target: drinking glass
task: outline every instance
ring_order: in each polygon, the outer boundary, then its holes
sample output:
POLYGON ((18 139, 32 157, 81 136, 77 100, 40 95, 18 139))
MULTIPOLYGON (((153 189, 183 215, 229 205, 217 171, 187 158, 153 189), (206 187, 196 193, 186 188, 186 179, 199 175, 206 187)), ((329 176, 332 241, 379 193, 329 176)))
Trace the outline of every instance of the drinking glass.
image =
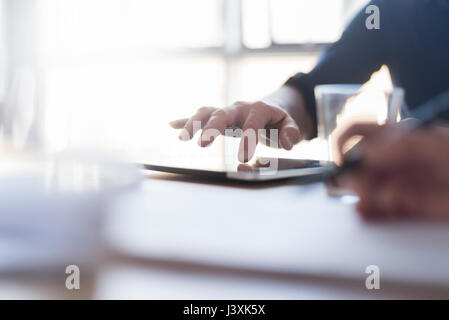
MULTIPOLYGON (((367 88, 360 85, 338 84, 333 85, 320 85, 315 88, 315 94, 317 106, 318 130, 318 136, 323 143, 326 149, 326 160, 333 161, 339 164, 342 160, 337 150, 336 142, 339 135, 346 129, 355 123, 376 123, 380 125, 388 123, 396 123, 400 118, 400 113, 404 99, 404 92, 403 88, 383 89, 367 88)), ((348 143, 350 147, 356 143, 356 138, 348 143)))

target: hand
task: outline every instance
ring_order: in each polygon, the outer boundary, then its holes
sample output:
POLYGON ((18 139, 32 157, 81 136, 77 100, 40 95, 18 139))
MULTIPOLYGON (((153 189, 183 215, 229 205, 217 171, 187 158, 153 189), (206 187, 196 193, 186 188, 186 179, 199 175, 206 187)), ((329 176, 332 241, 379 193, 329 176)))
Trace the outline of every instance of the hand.
POLYGON ((383 126, 360 124, 349 129, 338 142, 340 146, 344 143, 345 137, 360 135, 365 137, 360 145, 364 158, 363 167, 353 172, 348 173, 338 179, 339 183, 353 190, 360 198, 357 208, 364 218, 370 219, 377 218, 394 218, 403 217, 427 219, 449 218, 449 129, 445 127, 435 127, 412 132, 405 135, 401 134, 401 125, 389 125, 383 126))
POLYGON ((196 132, 201 129, 203 130, 197 143, 202 147, 210 146, 219 134, 225 134, 226 129, 232 127, 237 127, 242 129, 242 136, 239 147, 238 158, 240 162, 247 162, 253 157, 258 141, 262 142, 269 146, 280 147, 290 151, 302 138, 300 130, 294 119, 283 109, 274 102, 262 101, 258 101, 253 103, 241 102, 237 102, 225 108, 204 107, 199 109, 192 117, 173 121, 169 124, 176 129, 182 129, 179 138, 184 141, 192 139, 196 132), (277 130, 277 137, 269 134, 272 129, 277 130), (259 130, 266 130, 265 135, 259 130))

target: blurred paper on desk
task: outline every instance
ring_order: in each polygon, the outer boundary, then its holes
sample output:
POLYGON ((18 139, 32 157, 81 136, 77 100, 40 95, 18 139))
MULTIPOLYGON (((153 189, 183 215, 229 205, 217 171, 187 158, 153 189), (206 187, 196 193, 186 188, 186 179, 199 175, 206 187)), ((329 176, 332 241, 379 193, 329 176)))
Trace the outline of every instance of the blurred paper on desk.
POLYGON ((122 191, 135 185, 140 181, 140 173, 135 166, 115 162, 99 156, 86 153, 74 153, 67 152, 53 155, 25 157, 3 157, 0 161, 0 272, 20 271, 33 272, 72 264, 90 267, 94 265, 101 255, 101 222, 109 200, 122 191))

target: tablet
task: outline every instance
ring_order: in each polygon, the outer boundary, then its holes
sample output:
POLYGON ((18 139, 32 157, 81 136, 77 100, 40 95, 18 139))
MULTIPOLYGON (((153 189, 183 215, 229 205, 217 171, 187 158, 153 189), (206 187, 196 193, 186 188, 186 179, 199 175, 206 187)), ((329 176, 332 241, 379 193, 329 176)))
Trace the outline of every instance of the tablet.
POLYGON ((268 181, 301 177, 305 179, 320 179, 326 177, 329 172, 335 165, 331 162, 318 160, 302 159, 291 159, 281 158, 261 157, 248 164, 237 163, 227 164, 222 163, 218 164, 209 163, 205 166, 203 161, 201 166, 194 161, 185 161, 185 164, 177 160, 177 163, 160 161, 156 162, 140 162, 144 169, 149 170, 215 179, 226 179, 248 181, 268 181))

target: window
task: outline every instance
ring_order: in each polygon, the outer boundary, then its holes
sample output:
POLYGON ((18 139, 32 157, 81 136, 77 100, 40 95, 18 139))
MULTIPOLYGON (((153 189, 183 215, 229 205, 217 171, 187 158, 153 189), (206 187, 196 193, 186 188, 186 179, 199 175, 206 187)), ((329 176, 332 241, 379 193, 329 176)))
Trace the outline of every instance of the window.
POLYGON ((188 52, 181 54, 182 50, 197 48, 223 48, 223 34, 222 2, 218 0, 165 1, 145 0, 39 0, 37 10, 39 30, 40 55, 45 71, 46 120, 45 131, 47 146, 51 149, 60 149, 70 145, 99 145, 116 149, 137 149, 152 145, 150 141, 156 141, 154 148, 161 147, 156 143, 164 137, 176 138, 176 133, 168 128, 168 120, 178 117, 197 108, 201 100, 205 104, 222 105, 224 101, 224 60, 220 54, 196 53, 188 52))
POLYGON ((348 21, 359 8, 368 1, 362 0, 336 0, 332 1, 324 0, 243 0, 243 43, 249 48, 266 48, 272 45, 301 44, 323 44, 333 42, 337 40, 348 21))
POLYGON ((192 0, 186 1, 168 0, 61 0, 56 2, 52 0, 37 0, 41 42, 47 56, 56 52, 62 54, 112 53, 110 51, 134 51, 148 49, 172 49, 200 47, 219 47, 223 45, 221 0, 192 0))
POLYGON ((42 83, 41 87, 45 112, 44 140, 49 150, 56 150, 75 145, 96 145, 126 151, 147 150, 151 152, 187 152, 202 155, 220 151, 218 146, 206 151, 192 148, 189 143, 180 145, 176 133, 168 127, 168 120, 189 115, 202 105, 222 106, 236 99, 257 99, 274 90, 294 72, 311 70, 319 52, 324 46, 338 38, 351 15, 368 1, 361 0, 114 0, 2 0, 8 10, 14 10, 15 24, 21 23, 35 39, 34 69, 42 83), (27 23, 31 14, 34 24, 27 23), (262 78, 261 73, 270 75, 262 78))

